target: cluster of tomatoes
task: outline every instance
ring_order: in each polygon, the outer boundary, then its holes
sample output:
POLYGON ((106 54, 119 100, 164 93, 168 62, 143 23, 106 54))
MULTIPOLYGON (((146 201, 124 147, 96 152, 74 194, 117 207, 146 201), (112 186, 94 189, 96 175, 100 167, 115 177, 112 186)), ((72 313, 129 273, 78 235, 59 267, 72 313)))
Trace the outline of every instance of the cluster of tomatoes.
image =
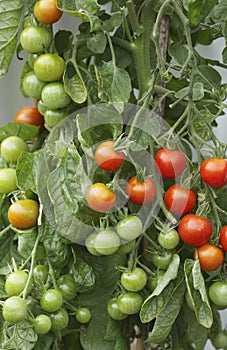
POLYGON ((53 41, 51 29, 49 25, 59 20, 62 13, 56 6, 56 1, 37 1, 34 7, 34 16, 33 20, 28 19, 24 21, 23 29, 20 35, 20 42, 21 46, 28 54, 28 60, 24 67, 21 77, 21 90, 25 97, 32 97, 38 101, 36 116, 34 119, 41 120, 40 114, 44 117, 46 129, 50 130, 61 120, 65 118, 69 113, 69 106, 72 98, 66 92, 63 81, 63 76, 66 66, 65 60, 58 54, 52 44, 53 41))

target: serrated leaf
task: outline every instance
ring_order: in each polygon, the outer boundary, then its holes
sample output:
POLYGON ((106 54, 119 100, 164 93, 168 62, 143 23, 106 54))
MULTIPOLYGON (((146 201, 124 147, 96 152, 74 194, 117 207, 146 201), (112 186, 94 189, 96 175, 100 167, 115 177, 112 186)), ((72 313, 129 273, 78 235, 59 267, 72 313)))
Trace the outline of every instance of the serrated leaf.
POLYGON ((20 26, 23 10, 24 4, 24 0, 2 0, 0 3, 0 76, 3 76, 7 72, 17 44, 17 36, 20 26))
POLYGON ((64 75, 64 86, 66 91, 75 103, 81 104, 86 101, 87 97, 87 90, 84 81, 77 65, 74 61, 69 60, 67 63, 66 68, 64 75))

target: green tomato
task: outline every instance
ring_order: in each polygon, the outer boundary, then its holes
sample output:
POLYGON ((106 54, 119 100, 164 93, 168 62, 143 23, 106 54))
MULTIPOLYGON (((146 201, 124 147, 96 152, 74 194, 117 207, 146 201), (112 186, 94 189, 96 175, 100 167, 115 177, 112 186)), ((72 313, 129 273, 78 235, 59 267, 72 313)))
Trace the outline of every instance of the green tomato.
POLYGON ((94 241, 94 247, 98 253, 102 254, 103 255, 110 255, 115 253, 118 249, 120 245, 120 238, 117 233, 111 230, 106 229, 97 233, 96 237, 94 241))
POLYGON ((7 294, 11 296, 15 295, 16 296, 20 294, 24 289, 27 281, 28 279, 28 275, 25 271, 21 271, 19 270, 9 274, 6 279, 5 286, 5 290, 7 294))
POLYGON ((35 60, 34 65, 34 69, 35 73, 39 79, 40 79, 47 82, 52 82, 61 79, 63 75, 65 68, 66 64, 65 61, 59 56, 60 55, 47 53, 48 54, 43 54, 41 55, 35 60))
POLYGON ((36 282, 45 284, 47 280, 49 272, 49 269, 47 265, 36 265, 33 270, 33 277, 36 282))
POLYGON ((150 291, 153 292, 158 285, 159 281, 162 276, 164 276, 165 272, 164 270, 157 270, 154 276, 151 276, 148 278, 147 285, 150 291))
POLYGON ((211 284, 209 288, 209 296, 211 301, 217 306, 223 308, 227 308, 227 282, 225 281, 216 281, 211 284))
POLYGON ((25 141, 21 138, 17 136, 9 136, 2 141, 0 150, 1 154, 1 155, 5 160, 8 163, 16 164, 19 157, 23 152, 27 152, 29 150, 27 145, 25 141))
POLYGON ((16 190, 17 188, 17 183, 16 170, 12 168, 2 168, 4 169, 0 169, 0 193, 4 194, 8 194, 16 190))
POLYGON ((62 330, 66 328, 68 324, 69 320, 69 316, 67 312, 64 308, 60 308, 60 309, 50 315, 51 323, 52 324, 51 329, 52 331, 57 332, 62 330))
POLYGON ((117 227, 117 232, 120 237, 124 240, 128 241, 133 240, 140 236, 142 233, 143 228, 142 223, 142 222, 137 216, 133 215, 129 216, 128 216, 118 222, 117 227))
POLYGON ((119 320, 119 321, 124 319, 127 318, 128 315, 125 314, 120 311, 118 305, 117 300, 119 299, 115 298, 111 298, 113 299, 110 299, 107 306, 107 310, 110 317, 115 320, 119 320))
POLYGON ((34 64, 35 60, 39 57, 39 55, 35 53, 29 53, 28 58, 28 63, 32 70, 34 69, 34 64))
POLYGON ((215 348, 216 349, 223 349, 227 347, 227 335, 222 331, 220 332, 219 332, 213 336, 212 335, 211 341, 215 348))
POLYGON ((51 328, 51 319, 47 315, 41 314, 37 316, 34 321, 34 329, 37 334, 45 334, 49 332, 51 328))
POLYGON ((60 276, 57 281, 58 290, 60 291, 62 295, 64 300, 68 301, 73 300, 76 296, 76 285, 72 275, 68 274, 66 274, 60 276))
POLYGON ((42 90, 46 84, 47 83, 41 80, 35 75, 34 71, 30 71, 24 76, 22 84, 23 88, 23 91, 26 97, 34 97, 32 98, 40 99, 42 90))
POLYGON ((117 253, 122 255, 130 253, 135 247, 136 243, 136 240, 132 240, 130 241, 121 241, 121 244, 118 250, 117 249, 117 253))
POLYGON ((130 315, 135 314, 139 312, 143 302, 143 300, 140 294, 138 293, 125 293, 118 296, 117 302, 119 309, 121 312, 127 315, 130 315))
POLYGON ((5 300, 3 307, 3 318, 8 322, 12 324, 15 324, 21 322, 25 320, 27 316, 27 307, 26 303, 23 299, 18 296, 13 296, 5 300))
POLYGON ((166 232, 161 232, 158 236, 158 241, 161 246, 165 249, 170 250, 176 248, 177 245, 179 244, 180 240, 178 232, 174 229, 172 229, 166 232))
POLYGON ((89 309, 87 308, 79 308, 76 313, 76 320, 82 324, 88 323, 90 321, 91 317, 91 313, 89 309))
POLYGON ((163 270, 167 270, 167 269, 169 265, 172 260, 173 256, 173 253, 170 251, 161 252, 155 251, 156 252, 152 252, 151 256, 151 260, 155 266, 163 270))
POLYGON ((94 246, 95 240, 95 239, 97 235, 96 233, 93 233, 89 235, 85 240, 85 245, 90 254, 94 255, 95 256, 100 256, 101 254, 96 250, 94 246))
POLYGON ((135 292, 137 292, 143 289, 147 283, 147 276, 145 272, 142 268, 137 267, 132 271, 126 271, 122 273, 121 278, 121 283, 124 288, 128 291, 135 292))
POLYGON ((50 130, 56 126, 59 122, 66 118, 69 114, 67 107, 65 108, 55 109, 51 109, 47 108, 44 113, 43 116, 44 114, 45 125, 46 129, 50 130))
POLYGON ((38 53, 42 52, 50 46, 52 40, 50 31, 45 28, 28 26, 28 27, 24 28, 21 33, 20 36, 20 42, 23 49, 31 53, 38 53))
POLYGON ((59 109, 65 107, 69 104, 71 100, 70 96, 66 93, 64 86, 64 84, 60 82, 53 82, 45 85, 42 91, 41 96, 43 103, 50 109, 59 109))
POLYGON ((48 289, 42 296, 40 302, 40 304, 43 310, 47 312, 54 312, 60 309, 63 303, 63 298, 61 292, 57 290, 53 289, 48 289))

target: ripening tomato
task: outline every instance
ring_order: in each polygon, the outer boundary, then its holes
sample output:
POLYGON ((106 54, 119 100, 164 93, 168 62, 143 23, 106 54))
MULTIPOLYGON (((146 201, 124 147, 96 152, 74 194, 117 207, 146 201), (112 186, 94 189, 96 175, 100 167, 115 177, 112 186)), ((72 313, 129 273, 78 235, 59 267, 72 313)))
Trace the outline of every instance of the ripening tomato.
POLYGON ((155 156, 155 162, 158 170, 162 176, 162 177, 167 178, 174 178, 181 174, 185 168, 186 166, 186 158, 184 154, 180 151, 175 149, 173 150, 164 148, 160 148, 162 149, 159 149, 155 156))
POLYGON ((12 203, 8 210, 8 218, 11 225, 19 229, 28 229, 37 225, 37 222, 39 214, 39 207, 38 203, 34 200, 30 199, 22 199, 16 201, 12 203))
POLYGON ((156 194, 156 186, 153 180, 147 177, 144 181, 140 182, 137 180, 137 176, 133 176, 135 177, 130 178, 126 185, 126 193, 128 196, 130 201, 136 204, 141 205, 147 204, 149 203, 155 198, 156 194))
POLYGON ((14 118, 14 122, 30 124, 35 126, 39 126, 40 130, 43 130, 44 126, 44 119, 36 107, 24 107, 20 109, 19 109, 15 115, 14 118))
POLYGON ((182 241, 190 245, 195 246, 201 246, 207 242, 211 236, 212 232, 212 225, 210 221, 205 218, 202 217, 194 214, 187 214, 180 220, 178 228, 178 232, 182 241))
MULTIPOLYGON (((205 244, 197 248, 198 259, 199 259, 201 269, 207 271, 211 271, 215 270, 221 266, 223 264, 224 260, 224 254, 222 250, 220 248, 209 243, 205 243, 205 244)), ((196 253, 195 251, 194 258, 196 258, 196 253)))
POLYGON ((119 168, 122 164, 124 160, 124 153, 115 151, 114 147, 115 143, 113 140, 110 140, 100 143, 95 152, 95 160, 98 166, 103 169, 109 171, 115 170, 119 168))
POLYGON ((34 15, 39 22, 45 24, 52 24, 56 22, 60 19, 62 15, 62 11, 61 10, 57 8, 57 0, 40 0, 36 2, 34 8, 34 15))
POLYGON ((226 226, 222 227, 222 228, 220 232, 220 241, 219 239, 220 244, 225 252, 227 252, 227 226, 226 226))
POLYGON ((209 185, 217 188, 222 186, 226 184, 227 178, 227 161, 226 159, 218 158, 210 158, 203 161, 200 168, 200 175, 203 181, 207 183, 209 185))
POLYGON ((108 188, 105 184, 101 183, 95 183, 88 188, 86 195, 86 199, 88 204, 90 208, 98 212, 105 212, 112 209, 114 206, 116 201, 116 197, 115 193, 108 188))
POLYGON ((175 184, 168 188, 164 197, 164 201, 167 208, 171 212, 176 215, 180 215, 189 213, 195 206, 196 204, 196 196, 193 190, 191 189, 188 190, 184 188, 179 184, 175 184))

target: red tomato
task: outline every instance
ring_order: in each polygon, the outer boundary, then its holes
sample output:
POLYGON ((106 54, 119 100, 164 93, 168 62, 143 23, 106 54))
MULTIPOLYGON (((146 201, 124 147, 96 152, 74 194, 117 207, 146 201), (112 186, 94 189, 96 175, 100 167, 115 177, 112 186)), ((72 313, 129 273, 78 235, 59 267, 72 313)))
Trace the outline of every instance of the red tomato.
POLYGON ((226 226, 222 227, 222 228, 220 232, 220 243, 224 251, 227 252, 227 226, 226 226))
POLYGON ((14 118, 14 122, 30 124, 35 126, 39 126, 41 131, 42 130, 44 129, 44 119, 42 115, 40 113, 37 108, 33 107, 24 107, 20 109, 19 109, 15 115, 14 118))
POLYGON ((116 196, 105 184, 101 183, 95 183, 88 188, 86 195, 86 199, 89 206, 89 207, 98 212, 105 212, 113 208, 115 204, 116 200, 116 196))
POLYGON ((109 140, 109 141, 102 142, 97 148, 95 152, 95 160, 98 166, 103 169, 106 170, 111 171, 119 168, 122 164, 124 160, 124 153, 122 152, 118 152, 114 150, 114 146, 115 142, 113 140, 109 140))
POLYGON ((135 177, 130 178, 126 185, 126 193, 128 196, 130 201, 136 204, 141 205, 150 203, 155 197, 156 195, 156 187, 154 181, 149 178, 147 178, 142 182, 137 181, 137 176, 133 176, 135 177))
POLYGON ((160 148, 162 149, 159 149, 155 156, 155 160, 157 168, 161 175, 165 178, 174 178, 181 174, 185 168, 186 166, 186 158, 184 154, 178 150, 172 150, 164 148, 160 148))
MULTIPOLYGON (((199 261, 200 263, 201 269, 207 271, 211 271, 215 270, 221 266, 223 264, 224 260, 224 254, 222 250, 220 248, 209 243, 205 243, 205 244, 197 248, 197 252, 199 261)), ((193 257, 196 258, 196 252, 193 257)))
POLYGON ((205 160, 204 160, 200 168, 200 175, 203 181, 207 183, 209 185, 213 187, 220 187, 226 184, 227 180, 227 160, 222 158, 210 158, 205 160))
POLYGON ((212 232, 212 225, 210 221, 205 218, 198 216, 194 214, 187 214, 180 220, 178 228, 178 232, 182 241, 190 245, 195 246, 201 246, 207 242, 211 236, 212 232))
POLYGON ((193 190, 192 189, 188 190, 184 188, 180 185, 178 184, 174 184, 167 190, 164 199, 165 204, 169 211, 176 215, 180 215, 189 213, 195 206, 196 204, 196 196, 193 190))
POLYGON ((46 24, 52 24, 56 22, 60 19, 62 15, 62 11, 61 10, 57 8, 57 0, 40 0, 36 2, 34 8, 34 15, 39 22, 46 24))

